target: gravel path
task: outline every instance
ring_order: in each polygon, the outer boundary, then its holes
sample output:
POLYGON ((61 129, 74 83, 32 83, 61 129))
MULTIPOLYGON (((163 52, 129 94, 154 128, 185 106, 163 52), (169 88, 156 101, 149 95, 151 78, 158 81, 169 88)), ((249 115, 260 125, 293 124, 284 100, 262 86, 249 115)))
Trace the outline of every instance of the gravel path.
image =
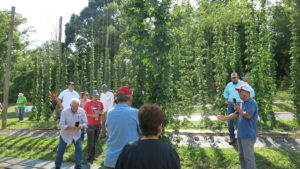
MULTIPOLYGON (((224 131, 202 130, 179 130, 179 133, 172 130, 169 130, 169 138, 175 143, 179 140, 179 144, 182 145, 196 147, 201 147, 224 148, 233 148, 228 143, 228 133, 224 131)), ((297 134, 289 132, 270 132, 267 131, 263 132, 259 132, 255 147, 281 148, 293 150, 300 150, 300 134, 297 134)), ((46 137, 59 138, 59 130, 4 130, 0 130, 0 135, 7 136, 16 136, 39 137, 46 137)))

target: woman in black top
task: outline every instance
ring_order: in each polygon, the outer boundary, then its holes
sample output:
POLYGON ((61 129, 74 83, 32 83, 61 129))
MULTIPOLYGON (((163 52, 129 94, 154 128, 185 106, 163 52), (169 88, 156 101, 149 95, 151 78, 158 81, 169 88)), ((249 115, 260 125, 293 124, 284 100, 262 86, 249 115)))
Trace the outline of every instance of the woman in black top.
POLYGON ((170 146, 157 139, 162 132, 163 126, 164 114, 160 107, 156 105, 143 105, 140 109, 138 115, 140 126, 142 132, 142 136, 140 140, 127 144, 123 149, 119 157, 115 168, 118 169, 180 169, 180 164, 179 157, 176 151, 170 146))

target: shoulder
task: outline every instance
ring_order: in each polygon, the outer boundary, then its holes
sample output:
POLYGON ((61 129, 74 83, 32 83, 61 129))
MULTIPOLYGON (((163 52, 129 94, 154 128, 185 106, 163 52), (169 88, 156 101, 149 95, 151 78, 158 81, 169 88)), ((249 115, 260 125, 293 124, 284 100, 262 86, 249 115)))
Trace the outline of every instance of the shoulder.
POLYGON ((124 150, 125 151, 133 150, 138 149, 139 149, 139 148, 141 144, 139 143, 142 141, 138 140, 137 141, 129 142, 129 143, 125 145, 124 150))
POLYGON ((135 108, 131 107, 129 107, 130 114, 135 115, 133 116, 137 116, 139 110, 135 108))
POLYGON ((85 113, 85 110, 83 108, 79 107, 78 110, 78 112, 83 113, 85 113))
POLYGON ((66 108, 68 109, 65 109, 60 113, 64 115, 65 114, 69 113, 71 110, 71 108, 66 108))
POLYGON ((79 96, 78 92, 74 90, 73 92, 77 95, 79 96))
POLYGON ((129 107, 129 110, 133 112, 138 112, 138 109, 137 109, 133 107, 129 107))
POLYGON ((230 82, 228 83, 227 83, 226 87, 228 87, 232 85, 234 83, 230 82))

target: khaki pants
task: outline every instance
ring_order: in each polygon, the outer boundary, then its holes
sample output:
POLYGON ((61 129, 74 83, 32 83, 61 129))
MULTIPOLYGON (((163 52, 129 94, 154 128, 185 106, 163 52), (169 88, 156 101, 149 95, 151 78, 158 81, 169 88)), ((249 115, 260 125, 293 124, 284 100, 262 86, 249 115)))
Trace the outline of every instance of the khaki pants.
POLYGON ((106 124, 107 112, 104 112, 102 116, 102 120, 101 131, 100 137, 104 137, 107 136, 107 132, 105 124, 106 124))

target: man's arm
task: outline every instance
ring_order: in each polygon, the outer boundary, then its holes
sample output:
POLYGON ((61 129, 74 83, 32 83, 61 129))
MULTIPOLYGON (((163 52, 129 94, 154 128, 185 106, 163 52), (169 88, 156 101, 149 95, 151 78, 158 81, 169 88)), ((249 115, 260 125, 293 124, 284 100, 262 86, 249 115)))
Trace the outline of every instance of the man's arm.
POLYGON ((222 120, 222 121, 226 120, 230 120, 234 119, 238 117, 238 114, 234 113, 231 114, 227 116, 219 115, 217 117, 218 120, 222 120))
POLYGON ((64 108, 62 104, 62 99, 58 98, 57 99, 57 103, 59 106, 62 111, 64 108))
POLYGON ((226 85, 226 87, 223 94, 225 99, 225 104, 228 104, 229 91, 229 87, 228 86, 230 85, 226 85))
POLYGON ((248 113, 247 112, 242 110, 239 105, 235 104, 234 107, 235 111, 242 115, 243 117, 247 119, 251 119, 252 117, 252 115, 248 113))
POLYGON ((63 99, 64 95, 64 91, 62 91, 59 95, 57 99, 57 103, 59 106, 62 111, 64 108, 62 104, 63 99))

